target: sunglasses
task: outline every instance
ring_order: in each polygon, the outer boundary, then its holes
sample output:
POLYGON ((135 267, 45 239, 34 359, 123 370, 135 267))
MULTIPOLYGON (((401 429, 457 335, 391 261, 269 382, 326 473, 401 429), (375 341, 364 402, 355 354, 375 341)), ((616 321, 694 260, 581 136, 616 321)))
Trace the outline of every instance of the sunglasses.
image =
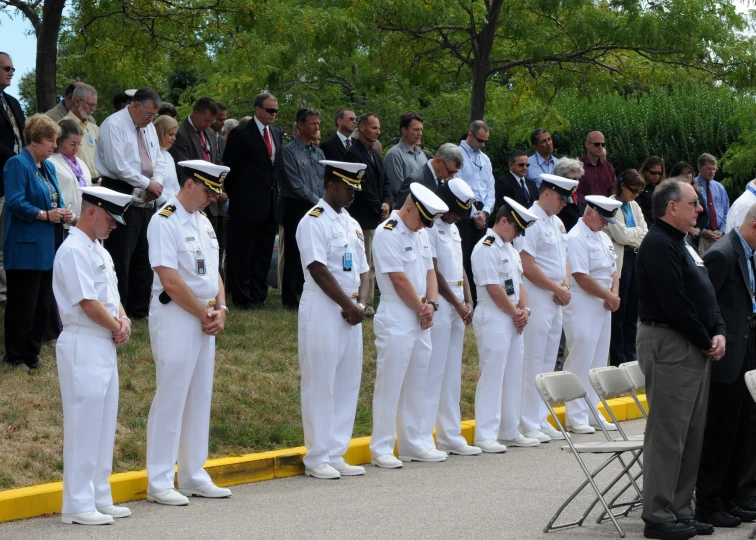
POLYGON ((2 69, 7 72, 11 72, 15 73, 16 69, 16 68, 9 66, 3 66, 2 69))
POLYGON ((520 164, 516 164, 517 166, 522 167, 528 168, 530 167, 530 163, 522 163, 520 164))
POLYGON ((264 110, 269 114, 274 115, 272 114, 277 114, 279 110, 278 108, 266 108, 258 106, 260 108, 264 110))
POLYGON ((632 193, 632 194, 637 195, 640 193, 640 189, 633 189, 626 185, 624 185, 625 188, 632 193))
POLYGON ((478 143, 482 144, 486 144, 488 141, 488 139, 482 139, 478 137, 473 135, 473 136, 477 141, 478 143))
POLYGON ((661 176, 662 175, 662 171, 660 170, 648 170, 647 173, 651 175, 657 176, 661 176))
POLYGON ((598 148, 601 147, 603 147, 602 148, 606 146, 606 143, 604 142, 590 142, 593 146, 598 148))
POLYGON ((350 121, 355 121, 356 119, 356 117, 354 116, 349 116, 351 117, 346 117, 344 118, 350 121))

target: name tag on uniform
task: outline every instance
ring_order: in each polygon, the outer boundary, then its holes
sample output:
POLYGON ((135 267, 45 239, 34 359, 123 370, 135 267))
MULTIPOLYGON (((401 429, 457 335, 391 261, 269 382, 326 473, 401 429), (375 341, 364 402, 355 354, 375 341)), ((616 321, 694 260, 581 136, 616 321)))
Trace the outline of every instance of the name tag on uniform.
POLYGON ((343 270, 346 271, 351 271, 353 266, 352 254, 349 252, 343 254, 343 270))
POLYGON ((513 279, 509 279, 505 280, 505 289, 506 293, 508 296, 516 294, 515 293, 514 285, 513 283, 513 279))
POLYGON ((99 266, 99 269, 104 271, 105 269, 106 271, 106 267, 105 264, 103 264, 99 266))
POLYGON ((438 234, 442 235, 447 233, 443 230, 438 230, 438 234))
POLYGON ((206 273, 206 267, 204 258, 198 258, 197 261, 197 274, 200 275, 205 275, 206 273))
POLYGON ((187 242, 191 241, 195 241, 195 237, 191 236, 187 236, 186 238, 185 236, 185 241, 187 242))
POLYGON ((410 246, 406 246, 408 247, 405 247, 405 251, 409 252, 413 250, 414 249, 410 246))

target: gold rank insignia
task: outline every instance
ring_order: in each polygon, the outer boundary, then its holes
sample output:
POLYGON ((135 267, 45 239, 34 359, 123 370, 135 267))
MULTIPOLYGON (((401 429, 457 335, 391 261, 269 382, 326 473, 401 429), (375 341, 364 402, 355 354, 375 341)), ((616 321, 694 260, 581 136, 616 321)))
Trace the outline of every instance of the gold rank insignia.
POLYGON ((200 210, 200 212, 203 216, 207 217, 207 213, 203 210, 200 210))
POLYGON ((393 230, 394 228, 397 224, 398 223, 396 219, 392 219, 392 220, 387 221, 383 228, 389 230, 393 230))
POLYGON ((495 237, 491 235, 491 236, 486 237, 484 241, 483 240, 483 245, 490 246, 495 242, 495 237))
POLYGON ((175 205, 171 204, 162 209, 159 213, 160 216, 165 217, 169 217, 174 213, 176 209, 175 205))
POLYGON ((318 217, 323 213, 324 209, 323 207, 315 207, 307 214, 314 217, 318 217))

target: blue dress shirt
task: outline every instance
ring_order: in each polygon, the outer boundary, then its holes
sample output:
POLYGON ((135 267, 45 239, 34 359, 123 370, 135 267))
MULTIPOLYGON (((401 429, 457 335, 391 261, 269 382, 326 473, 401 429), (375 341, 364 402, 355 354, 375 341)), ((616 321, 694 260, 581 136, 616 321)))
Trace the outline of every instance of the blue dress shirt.
MULTIPOLYGON (((455 176, 464 180, 469 185, 473 192, 476 201, 483 203, 482 211, 486 211, 490 215, 494 206, 495 196, 495 182, 492 171, 492 166, 489 158, 479 150, 475 151, 464 141, 461 141, 460 145, 464 158, 464 165, 455 176)), ((475 212, 475 208, 473 208, 471 214, 475 212)))
POLYGON ((536 186, 540 188, 541 180, 541 174, 551 174, 556 163, 556 158, 552 155, 548 161, 543 159, 537 151, 532 155, 528 159, 530 166, 526 178, 535 182, 536 186))
MULTIPOLYGON (((722 184, 715 180, 710 180, 710 186, 717 218, 718 229, 723 231, 727 220, 727 214, 730 206, 727 192, 722 184)), ((702 198, 701 205, 708 209, 708 202, 706 190, 706 181, 697 176, 695 180, 699 188, 699 194, 702 198)), ((707 229, 701 229, 701 233, 711 228, 707 225, 707 229)))

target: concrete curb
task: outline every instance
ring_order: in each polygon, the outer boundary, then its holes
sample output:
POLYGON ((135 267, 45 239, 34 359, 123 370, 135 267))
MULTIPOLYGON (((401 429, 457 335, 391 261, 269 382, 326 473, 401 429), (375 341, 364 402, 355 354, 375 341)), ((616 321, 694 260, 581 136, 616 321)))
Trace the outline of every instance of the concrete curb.
MULTIPOLYGON (((229 486, 305 474, 302 459, 306 452, 305 446, 235 457, 231 457, 208 460, 205 468, 218 486, 229 486)), ((62 481, 29 487, 0 491, 0 522, 23 519, 48 514, 60 513, 62 506, 62 481)), ((147 481, 146 470, 111 475, 110 480, 114 502, 118 503, 143 499, 146 497, 147 481)), ((619 398, 608 401, 616 419, 620 421, 642 418, 642 414, 632 398, 619 398)), ((344 458, 353 465, 370 464, 369 437, 354 438, 344 458)), ((475 420, 462 421, 462 434, 472 445, 474 434, 475 420)), ((564 422, 564 406, 555 409, 560 421, 564 422)), ((646 395, 640 395, 639 400, 647 408, 646 395)), ((600 411, 604 412, 603 406, 599 406, 600 411)))

